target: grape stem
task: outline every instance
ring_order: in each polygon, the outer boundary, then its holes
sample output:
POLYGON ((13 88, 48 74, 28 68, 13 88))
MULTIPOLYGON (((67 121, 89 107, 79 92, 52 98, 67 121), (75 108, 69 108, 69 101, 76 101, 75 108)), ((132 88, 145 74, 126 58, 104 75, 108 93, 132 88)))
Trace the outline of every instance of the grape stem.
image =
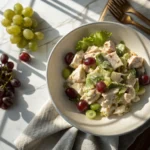
POLYGON ((4 89, 9 82, 12 78, 12 73, 8 80, 2 87, 4 89))
POLYGON ((14 74, 10 73, 11 75, 8 80, 6 81, 8 82, 6 82, 5 81, 7 80, 3 80, 2 78, 2 74, 5 73, 6 69, 7 71, 8 69, 6 66, 2 65, 0 65, 2 70, 1 69, 0 76, 0 80, 3 81, 4 81, 5 83, 5 84, 0 87, 3 89, 4 89, 11 79, 12 79, 13 75, 14 74))

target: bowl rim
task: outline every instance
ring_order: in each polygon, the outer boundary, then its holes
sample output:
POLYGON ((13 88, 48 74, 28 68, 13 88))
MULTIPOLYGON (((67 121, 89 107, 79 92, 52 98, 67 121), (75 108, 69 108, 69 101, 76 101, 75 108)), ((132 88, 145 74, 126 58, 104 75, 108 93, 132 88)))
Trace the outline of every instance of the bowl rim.
POLYGON ((144 37, 148 40, 150 41, 148 38, 138 31, 133 28, 131 28, 131 27, 117 22, 107 21, 100 21, 102 22, 98 22, 88 23, 84 24, 72 30, 60 38, 53 48, 52 49, 50 53, 47 61, 46 72, 46 82, 49 95, 53 105, 60 116, 72 126, 78 129, 79 130, 84 132, 87 133, 97 136, 111 136, 109 137, 118 136, 124 135, 131 132, 132 132, 136 130, 146 123, 150 118, 148 118, 148 119, 144 121, 135 128, 133 129, 128 130, 128 131, 116 134, 104 135, 106 134, 95 134, 85 129, 82 128, 84 127, 80 127, 76 124, 75 124, 67 117, 60 111, 59 110, 55 104, 53 99, 52 98, 48 82, 48 68, 50 61, 52 55, 55 49, 60 42, 67 36, 73 32, 83 27, 95 24, 113 24, 119 26, 123 26, 121 27, 127 28, 134 32, 138 35, 139 33, 139 35, 144 37))

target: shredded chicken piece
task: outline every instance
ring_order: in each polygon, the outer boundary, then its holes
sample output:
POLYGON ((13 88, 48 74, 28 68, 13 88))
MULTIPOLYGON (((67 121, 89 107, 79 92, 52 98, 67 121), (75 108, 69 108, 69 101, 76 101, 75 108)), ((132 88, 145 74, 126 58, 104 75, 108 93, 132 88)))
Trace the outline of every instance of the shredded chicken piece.
POLYGON ((143 66, 143 58, 138 56, 131 56, 128 60, 128 64, 129 68, 139 68, 143 66))
POLYGON ((106 41, 104 44, 103 51, 109 53, 116 51, 115 45, 114 42, 110 41, 106 41))
POLYGON ((73 83, 77 83, 75 82, 80 83, 85 82, 85 72, 82 66, 82 64, 77 67, 79 68, 76 68, 68 78, 67 81, 73 83))

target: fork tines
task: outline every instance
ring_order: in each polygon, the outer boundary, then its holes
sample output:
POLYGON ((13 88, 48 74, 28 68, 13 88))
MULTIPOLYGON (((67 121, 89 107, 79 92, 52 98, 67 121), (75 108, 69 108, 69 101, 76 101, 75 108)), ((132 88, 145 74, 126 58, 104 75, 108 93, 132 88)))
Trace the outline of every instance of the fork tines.
POLYGON ((124 15, 123 14, 118 7, 120 6, 113 0, 109 0, 108 4, 108 8, 112 14, 113 14, 116 19, 122 19, 120 18, 124 15))
POLYGON ((128 0, 112 0, 114 1, 120 5, 122 6, 123 5, 128 2, 126 1, 128 0))

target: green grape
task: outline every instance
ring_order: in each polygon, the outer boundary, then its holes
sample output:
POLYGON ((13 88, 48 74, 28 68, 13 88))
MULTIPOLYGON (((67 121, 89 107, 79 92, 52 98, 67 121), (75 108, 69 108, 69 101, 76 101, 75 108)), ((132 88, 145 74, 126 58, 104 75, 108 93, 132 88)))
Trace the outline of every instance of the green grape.
POLYGON ((33 11, 31 7, 27 7, 23 9, 22 14, 23 15, 26 17, 31 17, 33 15, 33 11))
POLYGON ((17 25, 13 25, 6 28, 6 29, 9 34, 17 35, 20 34, 21 30, 21 28, 17 25))
POLYGON ((13 18, 13 23, 17 25, 21 25, 23 22, 23 17, 20 15, 15 15, 13 18))
POLYGON ((36 39, 41 40, 44 38, 44 34, 41 32, 35 32, 35 35, 36 39))
POLYGON ((12 19, 12 18, 15 14, 16 13, 12 10, 10 9, 6 9, 8 10, 5 10, 3 16, 4 14, 4 17, 10 20, 12 19))
POLYGON ((18 43, 17 44, 18 47, 21 48, 25 48, 27 46, 28 42, 25 38, 21 38, 20 42, 18 43))
POLYGON ((21 36, 19 35, 16 36, 12 35, 10 36, 10 40, 12 44, 16 44, 20 42, 21 38, 21 36))
POLYGON ((30 40, 34 38, 34 32, 33 34, 32 30, 28 29, 24 29, 23 32, 23 36, 28 40, 30 40))
POLYGON ((16 3, 14 6, 14 12, 17 14, 21 14, 23 9, 23 7, 20 3, 16 3))
POLYGON ((38 24, 36 20, 34 19, 32 19, 32 28, 36 28, 38 24))
POLYGON ((95 110, 96 111, 100 109, 100 104, 98 103, 93 103, 95 104, 91 104, 90 107, 91 110, 95 110))
POLYGON ((1 22, 3 26, 5 26, 6 27, 11 25, 11 21, 6 18, 4 18, 1 22))
POLYGON ((35 51, 36 51, 38 46, 37 47, 37 42, 33 41, 30 41, 28 44, 30 50, 35 51))
POLYGON ((64 79, 66 79, 70 76, 71 72, 70 69, 66 68, 64 68, 62 72, 62 77, 63 75, 64 79))
POLYGON ((26 27, 31 27, 32 25, 32 19, 30 17, 26 17, 22 20, 24 20, 23 26, 26 27))

